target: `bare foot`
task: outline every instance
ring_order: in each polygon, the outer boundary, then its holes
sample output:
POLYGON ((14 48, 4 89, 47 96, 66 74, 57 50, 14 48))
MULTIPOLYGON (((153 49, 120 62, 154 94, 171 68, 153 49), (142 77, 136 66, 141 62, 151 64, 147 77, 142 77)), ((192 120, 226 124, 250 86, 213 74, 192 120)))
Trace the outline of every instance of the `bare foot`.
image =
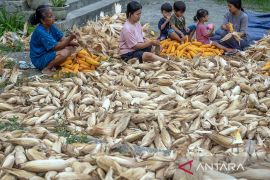
POLYGON ((51 76, 55 73, 51 70, 46 68, 42 70, 42 73, 49 76, 51 76))
POLYGON ((51 70, 52 72, 56 72, 57 70, 54 66, 51 70))
POLYGON ((228 47, 227 52, 231 52, 229 53, 233 52, 236 52, 238 50, 229 48, 228 47))
POLYGON ((227 49, 226 53, 224 54, 227 55, 233 55, 237 53, 239 51, 236 49, 227 49))

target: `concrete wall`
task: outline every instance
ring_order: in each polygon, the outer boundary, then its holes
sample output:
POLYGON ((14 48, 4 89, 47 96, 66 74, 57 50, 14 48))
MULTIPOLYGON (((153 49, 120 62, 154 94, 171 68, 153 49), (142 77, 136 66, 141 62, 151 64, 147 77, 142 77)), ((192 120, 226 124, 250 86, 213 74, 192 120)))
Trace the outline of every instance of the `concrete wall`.
POLYGON ((3 3, 3 4, 5 8, 8 12, 13 13, 21 12, 27 10, 27 8, 28 8, 26 3, 25 0, 4 0, 3 3))

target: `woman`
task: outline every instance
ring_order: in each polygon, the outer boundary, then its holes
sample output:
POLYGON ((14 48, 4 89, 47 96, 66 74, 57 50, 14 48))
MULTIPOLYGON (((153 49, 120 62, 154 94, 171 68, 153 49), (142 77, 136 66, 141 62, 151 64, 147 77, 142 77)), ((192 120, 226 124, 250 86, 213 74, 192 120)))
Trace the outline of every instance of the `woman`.
POLYGON ((29 21, 32 25, 38 25, 32 35, 30 43, 30 57, 33 64, 36 68, 42 71, 42 73, 48 74, 52 74, 52 69, 57 66, 64 62, 67 57, 71 55, 74 50, 74 46, 78 45, 72 40, 75 39, 75 35, 73 34, 65 38, 63 37, 63 33, 58 30, 54 25, 55 21, 55 18, 51 9, 49 5, 42 5, 37 8, 35 13, 30 16, 29 21))
POLYGON ((120 42, 119 46, 120 50, 120 54, 122 59, 127 62, 129 60, 133 58, 138 58, 141 64, 144 61, 152 61, 156 60, 165 62, 167 60, 156 55, 152 53, 151 52, 152 46, 160 46, 160 42, 157 40, 149 40, 144 38, 143 33, 142 27, 139 21, 140 21, 141 15, 142 6, 136 1, 131 1, 127 6, 127 10, 126 14, 127 16, 127 20, 124 25, 121 32, 120 37, 120 42))
POLYGON ((235 31, 240 33, 241 35, 242 41, 241 39, 240 43, 233 38, 230 39, 224 42, 221 42, 221 44, 229 48, 237 49, 239 50, 243 50, 249 45, 248 42, 247 38, 248 34, 247 35, 248 23, 248 16, 244 11, 242 7, 242 3, 241 0, 227 0, 229 12, 225 15, 224 20, 224 22, 221 28, 223 30, 222 37, 229 33, 229 28, 230 30, 229 23, 232 23, 234 30, 235 31))

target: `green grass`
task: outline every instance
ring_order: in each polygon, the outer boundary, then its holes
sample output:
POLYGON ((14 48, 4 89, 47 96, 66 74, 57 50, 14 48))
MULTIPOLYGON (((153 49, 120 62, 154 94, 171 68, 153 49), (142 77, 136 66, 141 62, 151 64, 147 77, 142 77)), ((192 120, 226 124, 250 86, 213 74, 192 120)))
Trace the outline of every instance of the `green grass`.
MULTIPOLYGON (((0 37, 6 32, 16 32, 18 36, 19 31, 21 34, 24 30, 24 26, 26 25, 23 16, 15 13, 8 13, 5 9, 0 7, 0 37)), ((11 44, 11 43, 4 44, 0 44, 0 52, 1 54, 5 54, 11 52, 20 52, 24 50, 24 46, 23 42, 19 41, 16 41, 11 44)), ((33 26, 28 25, 27 28, 27 36, 31 34, 34 31, 35 27, 33 26)))
POLYGON ((8 121, 6 122, 0 122, 0 130, 9 131, 19 130, 23 130, 24 129, 20 123, 18 123, 18 117, 13 116, 15 117, 8 119, 8 121))
POLYGON ((87 136, 87 135, 79 133, 80 134, 74 134, 69 131, 65 123, 57 121, 56 125, 54 129, 54 133, 58 134, 58 135, 66 138, 66 142, 67 144, 80 143, 88 143, 89 141, 88 137, 87 136))
POLYGON ((5 9, 1 8, 0 9, 0 36, 2 36, 5 31, 9 31, 16 32, 19 30, 23 30, 24 24, 23 16, 22 16, 15 14, 9 14, 5 9))
POLYGON ((5 81, 1 83, 0 84, 0 89, 3 89, 7 86, 11 84, 9 81, 5 81))
POLYGON ((0 44, 0 53, 5 54, 11 52, 20 52, 24 51, 24 46, 23 42, 19 41, 16 41, 13 45, 9 44, 0 44))
POLYGON ((16 62, 12 60, 8 60, 4 62, 4 68, 11 69, 13 69, 14 66, 16 66, 16 62))
MULTIPOLYGON (((242 2, 244 9, 248 9, 256 11, 265 12, 269 12, 270 10, 270 0, 242 0, 242 2)), ((228 2, 225 0, 215 0, 217 1, 221 3, 227 4, 226 3, 228 2)))

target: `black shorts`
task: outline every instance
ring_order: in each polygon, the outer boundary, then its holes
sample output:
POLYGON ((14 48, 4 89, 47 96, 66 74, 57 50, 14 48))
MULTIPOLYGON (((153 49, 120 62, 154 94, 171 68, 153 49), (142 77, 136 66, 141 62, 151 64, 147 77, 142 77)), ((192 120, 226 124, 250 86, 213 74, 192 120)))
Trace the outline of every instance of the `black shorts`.
POLYGON ((121 55, 121 58, 126 62, 131 59, 134 58, 138 58, 140 63, 143 63, 142 57, 143 59, 143 54, 146 52, 151 52, 152 46, 150 46, 144 49, 138 50, 135 50, 137 51, 126 53, 128 54, 121 55))

